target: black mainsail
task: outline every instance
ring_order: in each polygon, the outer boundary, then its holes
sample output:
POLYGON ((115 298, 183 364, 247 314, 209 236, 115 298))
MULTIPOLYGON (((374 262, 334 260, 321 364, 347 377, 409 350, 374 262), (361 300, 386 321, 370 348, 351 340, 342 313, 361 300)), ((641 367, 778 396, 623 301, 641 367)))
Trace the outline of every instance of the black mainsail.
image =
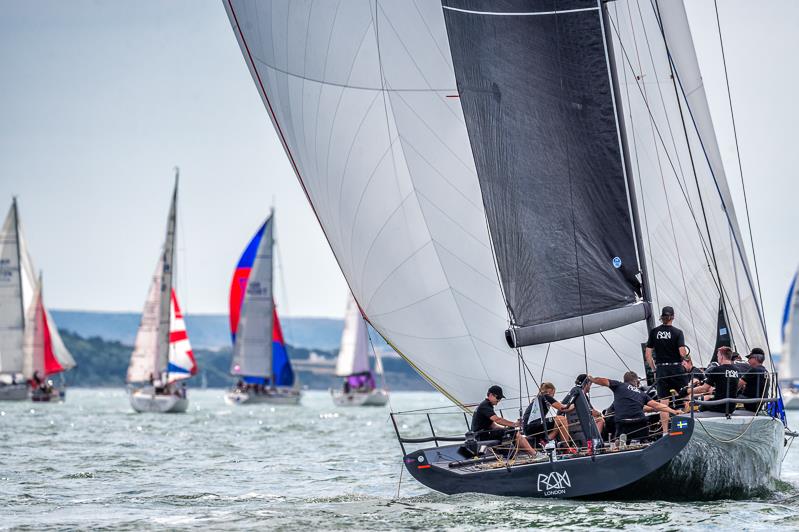
POLYGON ((491 3, 492 14, 486 14, 484 3, 467 0, 445 0, 444 9, 456 77, 512 326, 508 340, 512 347, 544 343, 595 333, 646 319, 646 306, 640 303, 637 256, 603 29, 598 4, 592 0, 573 0, 569 2, 507 0, 491 3))

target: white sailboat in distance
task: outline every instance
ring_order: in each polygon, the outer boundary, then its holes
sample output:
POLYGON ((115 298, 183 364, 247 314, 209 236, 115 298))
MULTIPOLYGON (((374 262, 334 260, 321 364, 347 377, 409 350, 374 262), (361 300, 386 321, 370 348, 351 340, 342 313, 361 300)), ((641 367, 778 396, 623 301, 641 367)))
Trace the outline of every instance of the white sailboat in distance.
POLYGON ((37 279, 21 226, 16 198, 14 200, 0 232, 0 400, 23 400, 28 398, 29 387, 31 399, 38 402, 63 399, 65 391, 54 386, 51 376, 67 371, 75 366, 75 361, 65 346, 53 319, 44 304, 41 275, 37 279))
POLYGON ((378 388, 373 375, 378 374, 384 380, 383 368, 379 358, 379 354, 375 351, 376 364, 374 373, 370 367, 369 356, 369 342, 367 325, 355 300, 350 296, 347 307, 336 367, 336 376, 344 378, 343 386, 338 389, 330 389, 334 404, 338 406, 384 406, 388 400, 388 393, 384 385, 378 388))
POLYGON ((192 377, 198 371, 175 290, 175 262, 177 199, 179 172, 176 168, 175 182, 167 225, 166 237, 150 285, 127 374, 127 382, 131 385, 129 397, 132 408, 138 412, 175 413, 185 412, 189 406, 184 382, 179 387, 178 382, 192 377))

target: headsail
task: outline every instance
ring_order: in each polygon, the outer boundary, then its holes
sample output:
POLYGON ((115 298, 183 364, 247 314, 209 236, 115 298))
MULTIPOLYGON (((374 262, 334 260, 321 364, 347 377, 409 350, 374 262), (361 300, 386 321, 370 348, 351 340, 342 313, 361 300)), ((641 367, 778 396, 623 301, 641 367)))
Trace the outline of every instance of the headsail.
POLYGON ((273 218, 270 216, 251 240, 239 261, 231 284, 230 303, 231 336, 234 340, 234 349, 230 372, 235 375, 265 378, 272 374, 273 339, 273 315, 274 311, 272 277, 273 231, 273 218))
POLYGON ((29 310, 26 328, 24 376, 29 380, 35 374, 40 378, 66 371, 74 367, 76 363, 64 345, 51 316, 44 305, 42 283, 40 275, 33 298, 33 302, 29 310))
POLYGON ((168 362, 168 381, 173 382, 179 380, 186 379, 196 374, 197 370, 197 366, 188 336, 185 322, 175 292, 173 288, 171 295, 171 302, 170 311, 171 315, 170 326, 170 342, 168 362))
POLYGON ((370 372, 368 331, 358 306, 354 299, 350 297, 347 306, 339 353, 336 366, 336 375, 341 377, 370 372))
MULTIPOLYGON (((537 333, 519 344, 566 339, 523 349, 529 374, 567 389, 580 372, 619 376, 629 368, 644 373, 640 344, 646 336, 646 307, 638 294, 640 257, 646 257, 649 269, 641 280, 653 288, 646 300, 676 307, 689 343, 706 363, 712 351, 720 292, 737 318, 730 326, 735 342, 756 346, 762 337, 743 253, 737 249, 734 211, 718 209, 726 187, 723 172, 698 169, 688 181, 688 160, 710 134, 688 122, 683 136, 680 115, 688 103, 683 95, 676 98, 656 1, 638 0, 557 2, 509 0, 486 5, 465 0, 419 1, 412 10, 400 2, 383 1, 309 5, 284 1, 227 0, 226 7, 239 43, 268 112, 354 295, 369 322, 417 370, 451 399, 465 404, 482 399, 489 384, 501 384, 508 396, 519 395, 519 359, 502 338, 509 325, 537 333), (632 50, 646 32, 652 48, 650 67, 638 65, 632 50), (636 250, 631 213, 639 211, 642 241, 636 250), (614 75, 620 87, 614 108, 609 80, 614 75), (629 153, 631 175, 624 179, 623 151, 629 153), (625 125, 616 120, 617 108, 624 111, 625 125), (678 172, 667 173, 669 156, 678 172)), ((688 31, 687 22, 666 25, 688 31)), ((692 46, 689 32, 681 49, 692 46)))
MULTIPOLYGON (((175 183, 167 222, 166 237, 151 282, 141 319, 127 375, 127 382, 140 382, 152 380, 160 380, 165 372, 168 373, 171 349, 171 329, 173 313, 173 296, 174 256, 176 233, 178 174, 176 169, 175 183)), ((168 374, 166 380, 173 380, 168 374)))
POLYGON ((799 379, 799 284, 796 279, 799 278, 799 271, 797 271, 792 280, 784 308, 781 332, 782 332, 782 348, 780 362, 779 375, 781 379, 789 380, 792 379, 799 379))

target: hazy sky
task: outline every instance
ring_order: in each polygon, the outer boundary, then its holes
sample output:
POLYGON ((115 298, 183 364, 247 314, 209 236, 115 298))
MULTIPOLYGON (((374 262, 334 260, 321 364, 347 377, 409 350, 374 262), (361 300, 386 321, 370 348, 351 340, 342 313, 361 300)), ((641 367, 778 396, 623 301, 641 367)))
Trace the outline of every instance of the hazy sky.
MULTIPOLYGON (((239 50, 220 1, 0 1, 0 207, 3 217, 13 194, 19 197, 21 215, 35 264, 44 272, 46 301, 51 308, 140 311, 163 238, 174 166, 181 166, 179 246, 179 290, 184 308, 193 313, 226 312, 230 277, 241 250, 274 203, 287 294, 277 293, 283 315, 342 316, 348 290, 273 130, 239 50)), ((799 82, 796 53, 799 48, 799 2, 789 0, 757 2, 721 0, 720 12, 769 329, 774 347, 787 285, 799 262, 799 216, 794 209, 799 196, 796 92, 799 82)), ((731 187, 740 201, 740 189, 712 0, 686 1, 731 187)))

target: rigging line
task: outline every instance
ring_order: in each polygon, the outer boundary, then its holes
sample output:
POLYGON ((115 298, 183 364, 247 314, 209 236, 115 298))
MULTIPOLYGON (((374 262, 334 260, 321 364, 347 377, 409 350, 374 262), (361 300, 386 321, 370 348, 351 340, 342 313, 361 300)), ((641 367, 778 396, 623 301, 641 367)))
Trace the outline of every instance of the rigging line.
MULTIPOLYGON (((687 95, 681 79, 676 71, 676 65, 666 44, 666 49, 674 77, 675 92, 677 89, 677 84, 679 84, 679 89, 685 99, 687 110, 693 126, 693 130, 697 133, 697 137, 715 187, 718 198, 728 225, 735 233, 734 229, 737 228, 737 218, 734 226, 724 195, 721 193, 721 187, 710 162, 710 157, 705 146, 703 138, 699 133, 699 128, 690 105, 688 106, 687 95)), ((734 238, 736 251, 743 267, 750 290, 753 296, 761 327, 768 346, 768 333, 762 307, 758 304, 758 300, 755 296, 755 289, 748 266, 748 259, 745 259, 745 254, 741 243, 738 239, 736 233, 736 238, 734 238)), ((661 32, 665 44, 665 31, 659 13, 659 8, 653 5, 653 7, 657 12, 657 19, 659 23, 661 32)), ((769 356, 771 355, 769 347, 769 356)))
MULTIPOLYGON (((644 194, 644 189, 641 177, 640 161, 638 150, 638 143, 636 142, 635 125, 632 112, 632 105, 629 105, 629 125, 631 132, 632 150, 635 158, 636 168, 636 173, 641 194, 641 210, 643 214, 644 222, 646 229, 646 244, 649 250, 649 256, 653 257, 650 232, 650 228, 644 194)), ((660 301, 658 286, 654 265, 649 272, 641 272, 642 276, 651 273, 652 280, 655 298, 660 301)), ((635 45, 636 55, 639 65, 639 72, 642 72, 640 58, 638 52, 637 42, 635 41, 631 15, 629 15, 630 25, 635 45)), ((624 78, 625 92, 627 97, 627 101, 631 102, 629 87, 627 80, 627 69, 622 69, 624 78)), ((618 19, 618 4, 614 3, 613 8, 618 19)), ((637 198, 631 198, 631 201, 637 201, 637 198)), ((629 12, 629 3, 628 5, 628 14, 629 12)))
MULTIPOLYGON (((701 344, 698 340, 699 338, 697 331, 685 275, 682 258, 676 233, 671 205, 670 201, 668 201, 668 192, 665 181, 665 176, 663 169, 655 133, 656 124, 652 121, 650 121, 652 136, 654 142, 659 173, 666 203, 671 231, 677 257, 677 262, 679 267, 691 324, 697 344, 698 355, 701 363, 702 359, 701 344)), ((666 106, 660 83, 656 81, 655 85, 657 88, 666 121, 668 131, 671 138, 680 171, 682 172, 682 165, 679 159, 679 153, 666 106)), ((657 72, 648 35, 646 31, 646 27, 640 7, 640 3, 636 2, 644 39, 654 74, 657 80, 657 72)), ((630 21, 631 33, 635 42, 635 32, 630 8, 628 3, 628 10, 630 21)), ((643 69, 640 62, 640 57, 638 57, 639 64, 639 68, 643 74, 643 69)), ((636 45, 636 55, 638 56, 637 43, 636 45)), ((657 285, 655 284, 656 294, 657 292, 657 285)), ((668 149, 663 145, 664 150, 668 149)))
MULTIPOLYGON (((665 49, 669 60, 669 65, 672 75, 672 81, 685 137, 697 192, 710 248, 712 263, 716 276, 720 295, 722 299, 722 309, 725 315, 730 316, 726 306, 725 290, 720 273, 717 256, 715 250, 702 194, 692 150, 690 148, 690 141, 681 99, 677 85, 679 85, 694 127, 714 181, 729 227, 732 228, 731 221, 719 189, 719 185, 709 161, 709 156, 699 133, 679 77, 667 42, 658 7, 654 6, 660 27, 665 49)), ((740 245, 735 238, 739 254, 743 263, 743 257, 740 250, 740 245)), ((765 328, 762 315, 759 314, 761 325, 765 328)), ((743 335, 743 326, 739 320, 739 325, 743 335)), ((744 341, 749 344, 745 334, 744 341)), ((732 331, 730 335, 732 340, 732 331)))
POLYGON ((603 332, 601 332, 600 335, 620 361, 621 361, 624 366, 628 371, 632 371, 630 367, 628 366, 624 360, 618 353, 616 350, 608 340, 605 336, 603 332))
POLYGON ((750 242, 753 258, 753 262, 758 293, 761 308, 763 308, 763 302, 760 279, 753 238, 748 202, 740 152, 736 123, 734 114, 725 52, 720 24, 720 20, 717 0, 714 0, 714 4, 721 52, 730 112, 732 126, 734 137, 738 165, 742 188, 748 229, 750 238, 750 242))
POLYGON ((545 356, 543 364, 541 369, 541 373, 540 380, 543 381, 544 375, 545 370, 549 355, 551 346, 551 342, 547 344, 547 349, 545 353, 545 356))
MULTIPOLYGON (((680 181, 679 176, 667 150, 666 152, 667 158, 673 171, 687 204, 698 233, 698 237, 703 249, 709 269, 712 268, 708 254, 708 244, 705 240, 705 238, 693 207, 688 199, 688 194, 682 182, 680 181)), ((630 69, 634 71, 631 61, 625 47, 621 43, 621 38, 617 28, 612 18, 608 17, 619 42, 619 46, 630 69)), ((641 94, 650 116, 650 120, 655 121, 654 116, 647 100, 639 83, 636 84, 641 94)), ((720 284, 720 278, 714 278, 711 271, 711 277, 721 297, 722 291, 720 284)), ((665 147, 665 142, 659 128, 655 127, 661 144, 665 147)), ((691 155, 692 165, 693 163, 693 158, 689 142, 689 155, 691 155)), ((675 76, 672 73, 672 81, 675 86, 675 93, 676 91, 676 85, 674 80, 675 76)), ((740 327, 740 322, 736 314, 733 311, 733 313, 740 327)), ((683 120, 683 129, 687 137, 687 131, 683 120)), ((682 107, 679 105, 678 106, 682 116, 682 107)), ((761 321, 761 325, 763 322, 763 317, 759 314, 761 321)), ((677 100, 679 104, 679 94, 677 100)), ((768 340, 767 334, 765 339, 768 340)), ((708 233, 708 239, 710 236, 708 231, 708 233)), ((716 257, 714 253, 712 257, 716 257)), ((718 186, 716 183, 717 189, 718 191, 718 186)))

